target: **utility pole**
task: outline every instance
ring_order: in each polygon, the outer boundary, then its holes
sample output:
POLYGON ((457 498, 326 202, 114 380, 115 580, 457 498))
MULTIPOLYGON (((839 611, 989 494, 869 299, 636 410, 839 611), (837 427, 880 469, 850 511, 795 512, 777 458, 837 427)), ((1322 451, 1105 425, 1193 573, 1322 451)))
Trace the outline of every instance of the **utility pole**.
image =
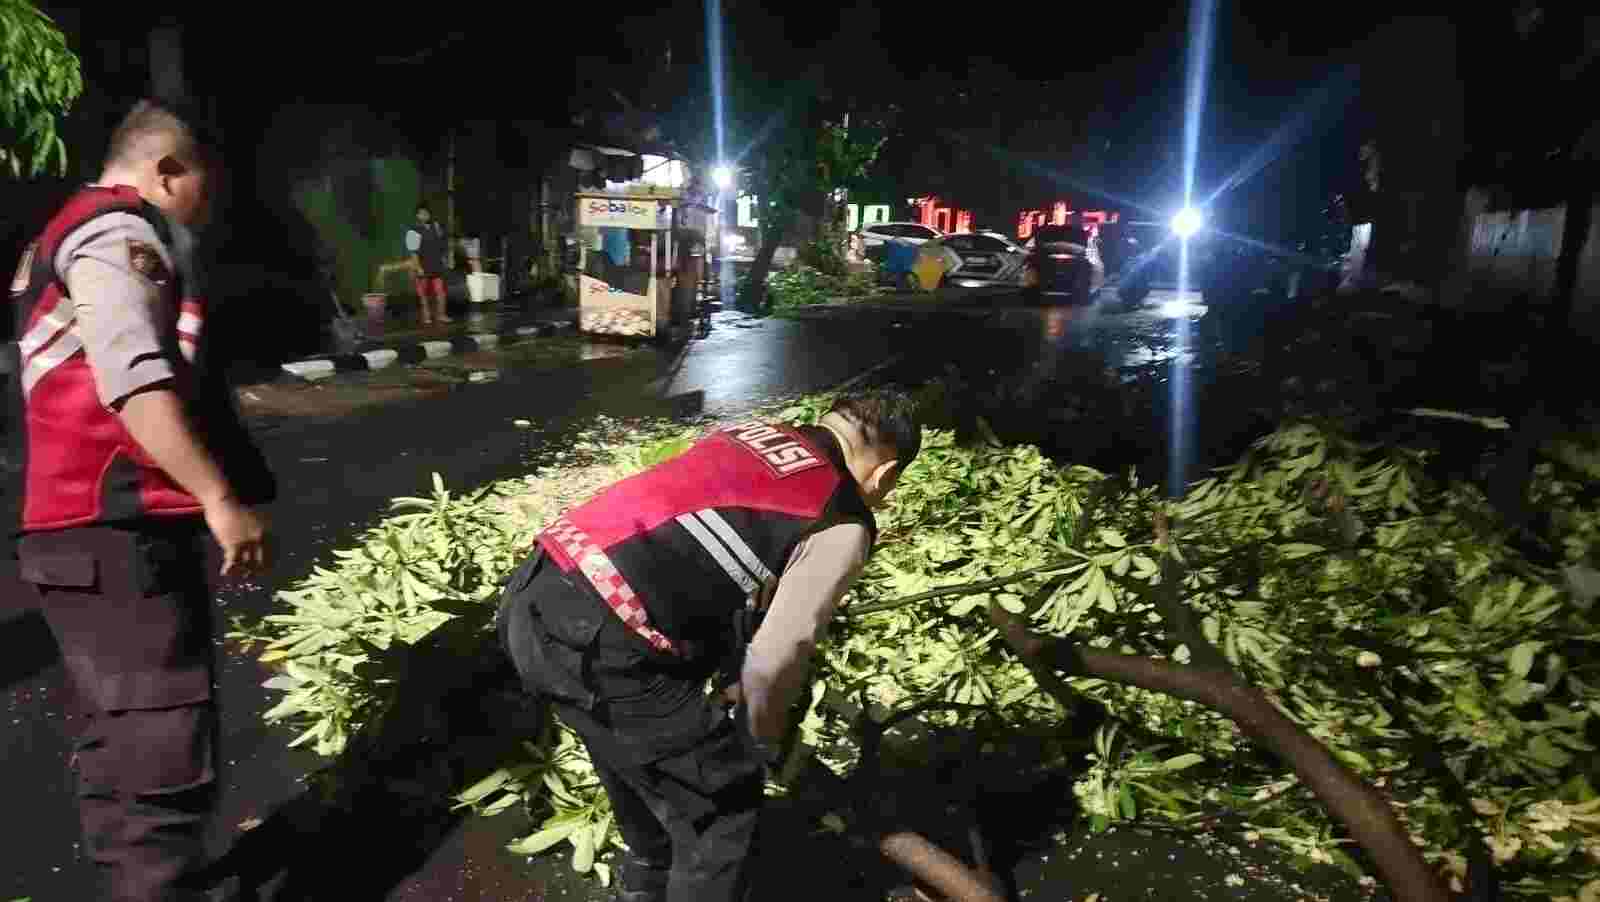
POLYGON ((448 141, 446 217, 447 247, 447 260, 449 268, 453 270, 456 262, 457 227, 455 209, 455 189, 456 143, 455 131, 453 127, 449 131, 448 141))

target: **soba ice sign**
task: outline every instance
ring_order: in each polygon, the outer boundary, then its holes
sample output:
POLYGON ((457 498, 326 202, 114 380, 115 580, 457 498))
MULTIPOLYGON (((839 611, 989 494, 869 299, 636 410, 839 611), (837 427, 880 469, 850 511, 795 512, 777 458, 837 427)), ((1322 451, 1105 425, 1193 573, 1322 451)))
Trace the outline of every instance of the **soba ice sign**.
POLYGON ((653 201, 644 201, 621 198, 593 197, 582 197, 578 204, 581 225, 588 226, 639 229, 657 229, 657 203, 653 201))

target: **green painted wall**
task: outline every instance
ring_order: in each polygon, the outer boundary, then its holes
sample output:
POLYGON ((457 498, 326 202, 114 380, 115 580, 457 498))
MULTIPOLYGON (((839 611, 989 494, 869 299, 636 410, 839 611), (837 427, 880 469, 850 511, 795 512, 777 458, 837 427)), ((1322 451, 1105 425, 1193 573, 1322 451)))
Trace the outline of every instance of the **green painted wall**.
POLYGON ((311 224, 326 248, 336 254, 336 288, 342 303, 359 308, 361 295, 378 288, 393 297, 415 295, 407 272, 390 272, 382 286, 376 285, 377 269, 381 263, 405 259, 404 233, 415 217, 415 207, 420 198, 422 181, 416 162, 402 158, 382 158, 337 166, 323 178, 302 182, 294 191, 293 202, 311 224))

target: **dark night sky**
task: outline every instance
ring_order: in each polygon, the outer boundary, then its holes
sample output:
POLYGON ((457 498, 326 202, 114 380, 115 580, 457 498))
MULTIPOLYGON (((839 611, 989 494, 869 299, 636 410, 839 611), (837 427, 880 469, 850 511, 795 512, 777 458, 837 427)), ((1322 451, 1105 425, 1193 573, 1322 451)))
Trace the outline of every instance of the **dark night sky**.
MULTIPOLYGON (((973 60, 987 57, 1024 79, 1058 84, 1064 113, 1101 111, 1114 126, 1114 148, 1129 147, 1125 164, 1141 199, 1162 204, 1178 190, 1189 10, 1184 4, 1060 4, 1000 13, 993 6, 949 7, 893 0, 876 5, 880 16, 870 45, 882 53, 878 60, 830 59, 829 74, 870 79, 883 62, 913 83, 936 72, 962 78, 973 60)), ((1359 3, 1322 7, 1252 1, 1218 6, 1201 150, 1199 183, 1213 186, 1238 169, 1281 123, 1307 108, 1306 97, 1351 58, 1351 51, 1388 17, 1359 3)), ((1320 212, 1322 189, 1348 161, 1348 134, 1338 132, 1352 90, 1344 90, 1292 135, 1295 139, 1270 155, 1275 164, 1229 197, 1235 218, 1252 221, 1258 230, 1282 231, 1300 211, 1320 212), (1281 170, 1291 166, 1298 172, 1289 178, 1281 170)), ((727 38, 767 46, 772 76, 781 78, 843 28, 867 29, 851 10, 839 5, 803 4, 772 11, 758 0, 723 0, 730 19, 743 25, 727 38), (734 4, 753 6, 762 11, 754 16, 734 4)), ((705 53, 704 5, 687 0, 620 22, 611 49, 617 63, 652 53, 670 35, 675 62, 698 63, 705 53)), ((997 108, 996 118, 1019 115, 997 108)))
MULTIPOLYGON (((507 11, 490 15, 360 15, 361 5, 277 4, 242 20, 232 8, 197 3, 178 13, 190 30, 190 71, 239 115, 290 98, 363 103, 402 123, 422 108, 430 117, 559 119, 560 101, 571 93, 571 59, 578 54, 605 58, 639 73, 670 39, 675 61, 694 66, 705 54, 705 7, 701 0, 672 0, 666 3, 612 5, 565 33, 554 18, 507 11), (419 67, 374 66, 377 57, 402 56, 443 43, 452 31, 462 36, 419 67)), ((935 72, 963 77, 971 60, 986 57, 1025 78, 1059 84, 1063 112, 1100 110, 1116 125, 1115 144, 1179 147, 1189 11, 1184 4, 1057 4, 1013 9, 973 3, 968 9, 894 0, 878 3, 875 26, 842 4, 771 4, 763 0, 722 0, 729 19, 742 24, 728 35, 771 60, 771 78, 788 78, 795 60, 818 56, 820 46, 841 31, 867 33, 858 56, 828 60, 830 74, 869 79, 886 64, 912 83, 935 72)), ((1231 171, 1339 63, 1339 52, 1370 34, 1383 17, 1347 3, 1337 7, 1248 1, 1220 4, 1204 135, 1201 181, 1213 183, 1231 171)), ((118 21, 107 6, 86 17, 100 41, 139 33, 157 13, 124 8, 118 21)), ((1171 194, 1172 165, 1165 174, 1152 173, 1151 195, 1171 194)), ((1333 148, 1302 146, 1279 156, 1315 157, 1333 148)), ((1129 166, 1141 173, 1157 168, 1131 151, 1129 166)), ((1312 159, 1301 168, 1327 169, 1312 159)), ((996 119, 1015 115, 997 108, 996 119)))

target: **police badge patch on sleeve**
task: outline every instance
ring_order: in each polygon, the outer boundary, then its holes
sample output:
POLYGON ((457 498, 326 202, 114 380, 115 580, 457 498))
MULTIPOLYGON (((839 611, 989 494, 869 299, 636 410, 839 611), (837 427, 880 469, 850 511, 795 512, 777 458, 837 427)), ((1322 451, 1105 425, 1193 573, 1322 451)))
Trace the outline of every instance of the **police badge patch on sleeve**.
POLYGON ((10 286, 10 294, 19 295, 26 291, 31 281, 31 271, 38 242, 36 241, 29 244, 24 251, 10 286))
POLYGON ((170 273, 158 249, 147 243, 128 240, 129 265, 132 270, 157 285, 165 285, 170 279, 170 273))

